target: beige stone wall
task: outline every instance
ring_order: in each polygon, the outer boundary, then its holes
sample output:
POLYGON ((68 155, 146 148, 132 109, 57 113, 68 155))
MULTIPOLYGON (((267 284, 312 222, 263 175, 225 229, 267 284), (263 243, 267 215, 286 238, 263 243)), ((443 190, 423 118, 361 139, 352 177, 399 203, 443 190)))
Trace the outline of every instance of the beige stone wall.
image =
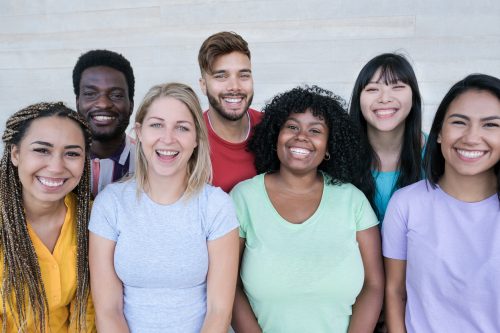
POLYGON ((496 0, 402 0, 398 1, 338 0, 309 0, 301 1, 279 0, 107 0, 0 0, 0 130, 9 114, 28 104, 44 100, 62 100, 74 107, 71 77, 72 68, 78 56, 89 49, 105 48, 121 52, 132 62, 136 77, 136 106, 151 85, 168 81, 180 81, 196 87, 205 108, 206 102, 198 87, 197 51, 202 41, 211 34, 223 30, 232 30, 241 34, 249 43, 252 51, 255 83, 254 107, 259 108, 275 94, 300 84, 316 84, 334 91, 348 100, 353 83, 362 65, 372 57, 382 52, 399 51, 408 55, 416 70, 424 100, 424 128, 428 129, 437 105, 451 84, 472 72, 482 72, 500 77, 500 1, 496 0))

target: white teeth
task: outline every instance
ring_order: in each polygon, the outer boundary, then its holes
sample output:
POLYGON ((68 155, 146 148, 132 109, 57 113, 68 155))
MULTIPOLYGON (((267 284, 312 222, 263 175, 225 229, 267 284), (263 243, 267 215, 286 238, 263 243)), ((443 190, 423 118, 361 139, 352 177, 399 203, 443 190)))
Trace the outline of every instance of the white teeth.
POLYGON ((229 103, 237 103, 241 102, 242 99, 240 98, 225 98, 224 100, 229 103))
POLYGON ((294 147, 293 146, 290 150, 292 154, 304 155, 308 155, 310 152, 309 150, 301 148, 294 147))
POLYGON ((395 109, 388 109, 386 110, 376 110, 375 113, 377 116, 386 116, 391 115, 397 112, 396 111, 395 109))
POLYGON ((116 118, 111 116, 98 115, 96 116, 93 117, 93 118, 98 121, 106 121, 111 120, 116 118))
POLYGON ((40 182, 44 185, 50 187, 56 187, 61 186, 64 182, 64 180, 63 179, 55 181, 56 180, 50 180, 45 178, 39 177, 37 177, 40 182))
POLYGON ((173 156, 178 154, 178 152, 176 151, 160 150, 155 151, 160 155, 165 156, 173 156))
POLYGON ((467 158, 471 158, 472 159, 480 157, 484 155, 486 153, 483 151, 473 151, 457 149, 458 154, 467 158))

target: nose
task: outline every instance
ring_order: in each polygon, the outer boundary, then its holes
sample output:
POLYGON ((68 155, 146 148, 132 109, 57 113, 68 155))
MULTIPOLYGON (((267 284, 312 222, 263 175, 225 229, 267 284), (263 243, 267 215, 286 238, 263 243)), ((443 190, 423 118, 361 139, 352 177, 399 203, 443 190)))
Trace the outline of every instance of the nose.
POLYGON ((113 104, 109 97, 105 93, 101 93, 97 99, 95 104, 98 108, 102 109, 106 109, 111 108, 113 104))
POLYGON ((392 98, 391 91, 387 86, 386 88, 385 86, 380 89, 379 101, 382 103, 387 103, 392 101, 392 98))
POLYGON ((474 126, 469 126, 466 130, 463 137, 463 142, 469 145, 474 145, 479 143, 481 139, 480 128, 477 126, 472 125, 474 126))
POLYGON ((174 133, 175 129, 167 128, 166 127, 162 134, 161 138, 160 138, 163 143, 170 143, 174 141, 175 135, 174 133))
POLYGON ((308 138, 306 129, 300 128, 297 132, 296 139, 302 141, 306 141, 308 138))
POLYGON ((56 174, 60 172, 64 169, 64 157, 58 154, 54 154, 50 159, 48 166, 47 165, 48 170, 56 174))
POLYGON ((230 91, 239 91, 241 86, 240 87, 240 83, 239 78, 235 77, 230 77, 227 82, 227 89, 230 91))

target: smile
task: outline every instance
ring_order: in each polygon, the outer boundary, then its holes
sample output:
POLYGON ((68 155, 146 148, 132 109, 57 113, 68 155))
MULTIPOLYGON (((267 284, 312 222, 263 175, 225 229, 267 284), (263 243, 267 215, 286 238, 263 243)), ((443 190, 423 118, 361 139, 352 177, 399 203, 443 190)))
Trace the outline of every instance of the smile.
POLYGON ((396 113, 397 111, 397 109, 393 108, 389 109, 379 109, 374 111, 375 115, 378 117, 382 118, 386 118, 390 117, 396 113))
POLYGON ((37 178, 39 182, 45 186, 55 188, 63 185, 65 181, 65 179, 57 178, 47 178, 38 176, 37 178))
POLYGON ((456 149, 457 153, 461 156, 467 159, 476 159, 481 157, 487 153, 484 151, 475 151, 459 149, 456 149))
POLYGON ((166 150, 156 150, 156 153, 160 156, 164 156, 171 157, 176 156, 180 153, 178 151, 166 150))
POLYGON ((310 150, 302 148, 296 147, 292 147, 291 146, 290 151, 293 155, 304 156, 306 156, 310 154, 311 152, 310 150))
POLYGON ((107 121, 112 120, 117 118, 113 116, 99 115, 94 115, 96 116, 92 116, 92 120, 93 119, 97 121, 107 121))

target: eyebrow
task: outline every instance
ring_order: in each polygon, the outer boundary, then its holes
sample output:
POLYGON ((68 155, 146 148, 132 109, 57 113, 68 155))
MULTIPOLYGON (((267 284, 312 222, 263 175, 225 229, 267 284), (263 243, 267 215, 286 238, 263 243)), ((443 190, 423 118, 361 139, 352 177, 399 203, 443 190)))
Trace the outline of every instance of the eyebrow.
MULTIPOLYGON (((460 114, 452 114, 447 118, 451 118, 454 117, 466 120, 470 120, 470 118, 468 116, 460 114)), ((480 121, 487 121, 496 120, 500 120, 500 116, 487 116, 489 117, 480 118, 480 121)))
MULTIPOLYGON (((35 141, 31 143, 31 145, 36 144, 53 148, 54 146, 54 145, 48 142, 40 141, 35 141)), ((79 145, 67 145, 63 147, 66 149, 79 149, 83 150, 83 148, 79 145)))
MULTIPOLYGON (((165 122, 165 119, 158 117, 152 116, 148 118, 147 117, 146 121, 149 120, 155 120, 163 122, 165 122)), ((175 123, 184 123, 193 124, 193 122, 186 120, 180 120, 175 123)))
MULTIPOLYGON (((307 123, 307 125, 323 125, 321 126, 327 127, 326 123, 323 121, 324 122, 318 121, 314 121, 316 122, 307 123)), ((294 122, 300 123, 297 119, 293 117, 290 117, 286 120, 289 121, 289 120, 296 121, 294 122)))

